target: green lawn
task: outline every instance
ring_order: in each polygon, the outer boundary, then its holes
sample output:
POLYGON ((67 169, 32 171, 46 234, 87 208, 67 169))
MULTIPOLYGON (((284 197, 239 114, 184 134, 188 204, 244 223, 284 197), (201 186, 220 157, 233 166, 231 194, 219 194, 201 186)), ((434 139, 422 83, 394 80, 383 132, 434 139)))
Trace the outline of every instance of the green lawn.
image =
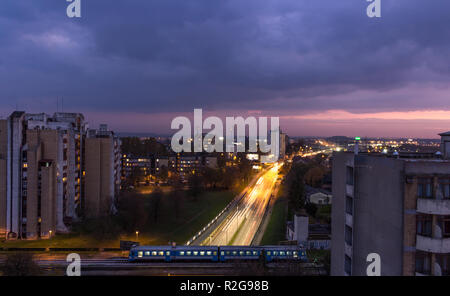
POLYGON ((287 201, 284 197, 280 197, 275 203, 273 209, 270 219, 263 237, 261 241, 261 245, 277 245, 281 241, 285 241, 286 227, 286 219, 287 215, 286 211, 287 201))
MULTIPOLYGON (((198 196, 196 200, 189 198, 184 198, 181 204, 178 217, 175 216, 174 204, 169 198, 169 194, 164 194, 160 204, 157 221, 154 221, 154 216, 150 215, 147 219, 144 226, 139 231, 139 241, 141 245, 148 244, 156 245, 160 244, 165 245, 170 241, 174 241, 178 244, 183 244, 217 215, 233 198, 235 193, 228 191, 216 191, 214 192, 206 192, 198 196)), ((80 248, 92 248, 96 247, 105 248, 119 248, 119 240, 136 240, 136 235, 134 231, 127 233, 122 232, 121 222, 119 218, 106 218, 100 221, 90 221, 80 225, 74 229, 74 233, 65 235, 57 235, 50 240, 21 241, 21 240, 16 241, 0 242, 0 247, 20 247, 39 248, 56 247, 63 248, 67 247, 80 248), (105 233, 113 233, 113 235, 103 235, 103 229, 105 233)), ((151 195, 145 195, 144 212, 149 212, 151 195)))
POLYGON ((233 198, 235 193, 228 191, 220 192, 208 192, 201 195, 195 200, 186 199, 183 203, 180 217, 176 218, 174 214, 174 210, 172 204, 168 202, 162 204, 160 218, 156 224, 149 223, 149 228, 143 240, 146 244, 166 244, 170 241, 174 241, 179 244, 183 244, 212 220, 233 198))

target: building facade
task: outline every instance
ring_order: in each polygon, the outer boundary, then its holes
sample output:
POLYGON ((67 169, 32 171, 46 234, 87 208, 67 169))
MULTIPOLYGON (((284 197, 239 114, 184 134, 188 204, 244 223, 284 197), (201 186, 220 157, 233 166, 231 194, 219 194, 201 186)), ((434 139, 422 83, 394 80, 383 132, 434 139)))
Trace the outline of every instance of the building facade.
POLYGON ((104 216, 116 212, 116 205, 121 184, 122 155, 120 149, 120 140, 114 136, 113 132, 108 130, 106 125, 101 125, 100 130, 90 130, 86 139, 85 151, 85 184, 86 192, 85 213, 88 218, 104 216))
POLYGON ((15 111, 6 119, 0 121, 0 237, 4 239, 29 239, 48 238, 57 232, 64 233, 69 232, 71 223, 79 219, 84 213, 85 204, 94 188, 86 188, 86 170, 86 140, 88 132, 88 127, 82 114, 76 113, 56 113, 52 116, 43 113, 39 114, 29 114, 19 111, 15 111))
POLYGON ((379 155, 341 152, 334 154, 333 161, 332 245, 331 249, 331 275, 365 275, 368 265, 367 256, 372 253, 379 253, 381 260, 381 275, 449 275, 450 241, 450 161, 443 153, 417 154, 413 153, 388 155, 379 155))

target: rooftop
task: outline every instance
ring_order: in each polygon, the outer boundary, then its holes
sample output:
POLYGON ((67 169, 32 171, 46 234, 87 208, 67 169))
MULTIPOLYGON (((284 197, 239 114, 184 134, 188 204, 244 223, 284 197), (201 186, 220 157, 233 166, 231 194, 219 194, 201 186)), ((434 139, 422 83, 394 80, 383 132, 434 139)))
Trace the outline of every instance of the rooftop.
POLYGON ((438 134, 441 136, 450 136, 450 131, 442 133, 438 134))

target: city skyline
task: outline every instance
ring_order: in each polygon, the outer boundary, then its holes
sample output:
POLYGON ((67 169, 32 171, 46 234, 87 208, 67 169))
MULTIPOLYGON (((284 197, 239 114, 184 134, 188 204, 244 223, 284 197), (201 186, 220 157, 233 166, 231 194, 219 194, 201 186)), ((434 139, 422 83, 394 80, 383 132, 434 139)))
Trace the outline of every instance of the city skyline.
POLYGON ((5 118, 15 109, 33 113, 61 111, 82 113, 96 120, 91 122, 92 127, 104 122, 117 132, 150 132, 160 134, 171 134, 170 121, 177 116, 190 114, 194 108, 203 108, 207 114, 222 116, 279 116, 282 129, 291 136, 351 136, 419 138, 438 138, 438 133, 450 130, 450 112, 448 104, 450 73, 447 66, 449 61, 450 20, 446 16, 450 3, 441 0, 428 6, 417 0, 385 1, 381 19, 370 19, 365 15, 366 1, 353 0, 342 3, 326 0, 315 3, 311 1, 233 1, 216 3, 184 1, 132 1, 111 3, 107 1, 83 1, 81 19, 69 19, 66 14, 66 2, 47 3, 5 0, 0 15, 0 87, 1 117, 5 118))

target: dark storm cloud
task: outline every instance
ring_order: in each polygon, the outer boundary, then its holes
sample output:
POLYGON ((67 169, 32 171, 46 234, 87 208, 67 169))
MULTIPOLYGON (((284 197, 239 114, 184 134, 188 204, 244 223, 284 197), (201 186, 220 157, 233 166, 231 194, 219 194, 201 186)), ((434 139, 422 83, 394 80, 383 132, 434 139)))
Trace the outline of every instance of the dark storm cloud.
POLYGON ((428 1, 412 0, 382 0, 382 19, 369 19, 365 13, 367 2, 363 0, 176 0, 117 0, 113 1, 82 0, 82 19, 68 19, 65 14, 66 2, 62 0, 2 0, 0 12, 0 103, 8 107, 19 102, 22 106, 54 104, 55 98, 63 96, 69 107, 88 110, 149 112, 168 111, 190 111, 193 107, 245 109, 288 110, 346 109, 357 112, 384 110, 411 110, 425 108, 448 109, 448 99, 444 97, 432 98, 433 105, 424 104, 424 98, 407 92, 395 93, 398 89, 441 87, 448 84, 450 73, 450 2, 443 0, 428 1), (363 97, 356 94, 361 91, 373 92, 363 97))

